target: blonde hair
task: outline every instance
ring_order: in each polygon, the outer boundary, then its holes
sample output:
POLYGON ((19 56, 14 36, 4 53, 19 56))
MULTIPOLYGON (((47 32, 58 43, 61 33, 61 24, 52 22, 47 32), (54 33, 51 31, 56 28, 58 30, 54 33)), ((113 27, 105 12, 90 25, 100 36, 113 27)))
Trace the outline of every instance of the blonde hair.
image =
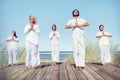
POLYGON ((35 25, 36 24, 36 20, 35 16, 31 16, 33 15, 29 16, 29 21, 32 17, 34 20, 35 25))

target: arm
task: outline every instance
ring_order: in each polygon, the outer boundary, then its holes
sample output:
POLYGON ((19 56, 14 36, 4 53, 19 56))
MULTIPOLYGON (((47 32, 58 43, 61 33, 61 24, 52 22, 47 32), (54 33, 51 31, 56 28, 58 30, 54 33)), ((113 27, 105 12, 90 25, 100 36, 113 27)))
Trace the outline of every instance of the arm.
POLYGON ((56 32, 55 36, 58 40, 60 37, 59 32, 56 32))
POLYGON ((49 34, 49 37, 48 37, 50 40, 54 38, 53 37, 54 33, 53 35, 51 31, 49 34))
POLYGON ((109 33, 107 34, 104 33, 106 32, 102 32, 102 35, 97 35, 96 38, 101 38, 102 36, 111 37, 113 36, 109 33))
POLYGON ((80 25, 77 26, 81 27, 86 27, 90 25, 88 24, 90 23, 86 22, 80 25))
POLYGON ((6 42, 12 41, 12 39, 6 39, 6 42))
POLYGON ((67 29, 74 28, 76 26, 66 25, 65 28, 67 29))
POLYGON ((20 39, 16 38, 14 39, 13 40, 13 41, 18 42, 20 41, 18 40, 20 39))
POLYGON ((39 33, 39 28, 38 27, 36 28, 31 29, 36 33, 39 33))
POLYGON ((97 38, 101 38, 103 36, 101 35, 97 36, 95 37, 97 38))
POLYGON ((86 27, 90 25, 88 24, 90 23, 86 22, 80 25, 77 23, 76 22, 74 26, 68 25, 65 26, 66 30, 67 29, 78 27, 86 27))
POLYGON ((112 35, 108 35, 104 34, 106 35, 102 35, 108 37, 112 37, 112 35))

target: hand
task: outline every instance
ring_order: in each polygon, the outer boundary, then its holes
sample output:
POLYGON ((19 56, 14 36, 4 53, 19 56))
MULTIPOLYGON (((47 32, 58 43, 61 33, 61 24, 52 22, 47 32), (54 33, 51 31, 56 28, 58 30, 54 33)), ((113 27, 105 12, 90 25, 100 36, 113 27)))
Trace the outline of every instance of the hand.
POLYGON ((79 26, 78 22, 76 20, 75 25, 75 26, 79 26))
POLYGON ((35 25, 31 24, 29 30, 28 29, 29 33, 32 29, 33 31, 33 26, 35 25))
POLYGON ((55 36, 55 33, 53 33, 53 36, 55 36))
POLYGON ((13 34, 11 40, 10 38, 11 41, 14 40, 14 36, 13 34))
POLYGON ((102 34, 103 37, 105 35, 103 31, 102 34))

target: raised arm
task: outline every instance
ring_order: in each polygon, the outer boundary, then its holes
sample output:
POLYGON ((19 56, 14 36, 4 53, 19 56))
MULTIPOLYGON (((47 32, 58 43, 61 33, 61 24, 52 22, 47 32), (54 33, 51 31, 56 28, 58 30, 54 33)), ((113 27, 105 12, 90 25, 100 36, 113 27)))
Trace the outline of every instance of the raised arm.
POLYGON ((111 37, 112 37, 112 34, 103 32, 102 31, 102 35, 96 35, 96 38, 101 38, 102 36, 111 37))
POLYGON ((16 38, 14 39, 13 40, 13 41, 18 42, 20 41, 18 40, 20 39, 16 38))

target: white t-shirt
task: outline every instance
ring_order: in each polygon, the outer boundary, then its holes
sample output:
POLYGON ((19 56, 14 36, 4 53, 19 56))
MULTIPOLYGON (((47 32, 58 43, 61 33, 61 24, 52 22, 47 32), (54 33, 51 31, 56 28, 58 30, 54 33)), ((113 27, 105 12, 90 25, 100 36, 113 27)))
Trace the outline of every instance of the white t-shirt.
POLYGON ((38 25, 35 24, 33 28, 33 30, 34 28, 36 32, 35 32, 31 30, 32 31, 28 31, 30 27, 30 23, 29 25, 25 26, 24 33, 26 33, 26 39, 25 37, 26 41, 27 41, 33 44, 38 45, 39 44, 39 40, 38 36, 39 30, 38 25))
POLYGON ((59 41, 60 35, 58 31, 53 32, 52 30, 49 34, 50 43, 53 44, 59 44, 59 41), (55 34, 55 36, 52 35, 55 34))
MULTIPOLYGON (((76 20, 75 18, 71 18, 73 19, 70 19, 66 25, 76 26, 75 25, 75 24, 77 21, 80 26, 82 24, 85 23, 87 22, 83 19, 81 18, 79 18, 76 20)), ((73 32, 76 33, 84 34, 84 32, 83 27, 75 27, 77 28, 73 28, 73 32)))
MULTIPOLYGON (((9 41, 8 49, 17 49, 17 43, 19 42, 13 41, 15 40, 20 40, 19 39, 14 37, 14 38, 15 39, 11 41, 9 41)), ((11 36, 7 38, 8 40, 13 38, 11 37, 13 36, 11 36)))
MULTIPOLYGON (((109 45, 109 37, 103 36, 100 38, 99 39, 99 45, 109 45)), ((97 36, 101 36, 102 34, 102 32, 99 32, 95 35, 97 36)), ((105 35, 113 35, 108 32, 104 32, 105 35)))

